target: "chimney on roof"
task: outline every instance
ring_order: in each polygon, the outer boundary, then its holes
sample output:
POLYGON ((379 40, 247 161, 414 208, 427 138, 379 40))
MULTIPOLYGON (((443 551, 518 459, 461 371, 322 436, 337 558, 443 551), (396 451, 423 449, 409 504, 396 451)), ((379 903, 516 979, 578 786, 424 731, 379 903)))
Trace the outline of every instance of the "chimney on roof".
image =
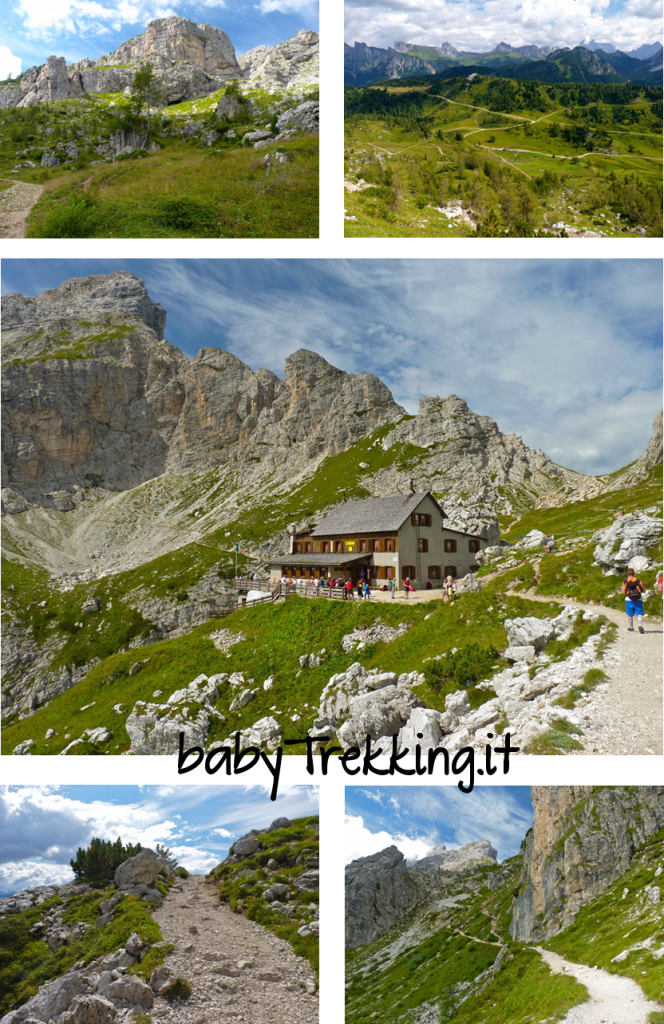
POLYGON ((414 482, 411 478, 410 483, 410 493, 412 494, 416 493, 415 492, 414 482))

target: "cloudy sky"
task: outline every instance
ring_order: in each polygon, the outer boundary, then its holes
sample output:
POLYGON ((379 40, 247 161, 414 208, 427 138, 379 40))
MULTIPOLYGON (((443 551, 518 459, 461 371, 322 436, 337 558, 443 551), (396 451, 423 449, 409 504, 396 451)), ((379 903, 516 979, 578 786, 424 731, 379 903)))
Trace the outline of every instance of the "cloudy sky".
POLYGON ((153 849, 158 842, 169 848, 181 865, 193 873, 206 873, 223 859, 234 840, 251 829, 267 827, 276 817, 294 818, 318 814, 318 788, 311 786, 283 786, 275 802, 270 801, 268 788, 260 786, 110 786, 0 786, 0 893, 9 893, 40 884, 63 883, 74 878, 69 863, 80 847, 87 848, 93 836, 114 841, 120 836, 124 843, 139 843, 153 849))
POLYGON ((238 55, 260 44, 273 45, 290 38, 303 28, 318 30, 318 0, 164 0, 29 0, 4 0, 0 17, 0 79, 43 63, 48 55, 65 56, 68 63, 87 57, 95 59, 111 52, 124 42, 143 31, 150 20, 176 15, 221 28, 229 35, 238 55))
POLYGON ((584 41, 612 42, 619 49, 633 49, 642 44, 660 41, 662 37, 662 0, 427 0, 426 4, 419 0, 345 0, 345 39, 349 44, 358 41, 381 47, 392 46, 396 40, 437 45, 449 40, 458 50, 488 51, 502 41, 518 46, 528 44, 560 46, 575 46, 584 41))
POLYGON ((408 787, 346 787, 345 863, 380 851, 393 844, 410 860, 416 860, 426 855, 432 846, 443 843, 451 850, 473 841, 488 839, 497 851, 499 862, 518 853, 521 842, 534 819, 528 787, 475 787, 471 794, 462 794, 457 787, 412 786, 408 787))
POLYGON ((218 260, 2 260, 2 293, 37 294, 75 276, 126 269, 143 278, 151 296, 168 310, 166 337, 191 357, 204 345, 227 349, 253 368, 266 367, 283 377, 285 357, 302 347, 317 351, 333 364, 349 372, 374 372, 389 386, 398 402, 414 413, 422 396, 458 394, 478 414, 493 416, 502 432, 520 434, 528 446, 544 450, 556 463, 589 474, 612 472, 642 454, 650 438, 652 420, 661 408, 662 327, 661 260, 218 260))

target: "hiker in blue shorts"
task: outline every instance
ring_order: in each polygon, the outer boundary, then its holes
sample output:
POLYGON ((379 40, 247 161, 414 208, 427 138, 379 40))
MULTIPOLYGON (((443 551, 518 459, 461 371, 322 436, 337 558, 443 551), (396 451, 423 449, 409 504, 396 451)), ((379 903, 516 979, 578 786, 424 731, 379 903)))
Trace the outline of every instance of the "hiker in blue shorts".
MULTIPOLYGON (((626 613, 630 621, 629 630, 634 632, 634 617, 643 617, 644 613, 642 596, 645 592, 645 588, 640 579, 637 579, 633 567, 628 567, 628 576, 622 587, 622 592, 625 596, 626 602, 626 613)), ((645 632, 641 621, 638 626, 638 631, 642 634, 645 632)))

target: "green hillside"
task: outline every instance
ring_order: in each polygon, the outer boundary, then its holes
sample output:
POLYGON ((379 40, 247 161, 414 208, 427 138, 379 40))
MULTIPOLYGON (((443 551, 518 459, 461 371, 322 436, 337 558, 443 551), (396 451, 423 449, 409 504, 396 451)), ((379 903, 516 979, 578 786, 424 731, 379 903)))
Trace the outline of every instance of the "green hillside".
POLYGON ((318 136, 302 134, 277 146, 288 159, 269 168, 265 162, 266 151, 242 143, 243 134, 257 128, 255 117, 271 123, 276 103, 280 110, 318 96, 317 91, 291 100, 285 95, 246 88, 240 108, 232 119, 215 115, 217 105, 226 88, 203 98, 172 105, 152 115, 149 132, 142 119, 133 114, 123 94, 102 94, 32 107, 0 109, 0 184, 9 189, 12 182, 40 186, 43 190, 27 219, 27 237, 128 237, 176 238, 187 237, 316 237, 318 233, 318 136), (107 140, 119 130, 140 130, 148 151, 134 151, 109 162, 96 150, 100 140, 107 140), (61 165, 41 168, 41 157, 59 144, 73 148, 68 160, 60 150, 61 165))
MULTIPOLYGON (((512 901, 519 889, 522 861, 521 854, 497 866, 475 867, 456 874, 414 868, 410 874, 421 893, 421 901, 405 919, 369 945, 346 953, 346 1024, 369 1024, 377 1015, 388 1024, 404 1024, 415 1019, 415 1011, 437 1004, 441 1024, 453 1019, 456 1024, 540 1024, 562 1019, 570 1008, 588 1001, 587 989, 572 977, 552 973, 534 948, 509 938, 512 901), (441 902, 456 897, 458 902, 448 907, 441 902), (470 986, 466 991, 458 991, 463 982, 470 986)), ((569 927, 541 945, 576 963, 599 967, 635 980, 648 998, 664 1006, 664 965, 656 954, 664 939, 661 906, 644 903, 644 887, 656 883, 655 873, 662 859, 664 834, 660 831, 637 852, 627 872, 600 896, 583 906, 569 927), (631 948, 628 956, 614 963, 614 957, 631 948)), ((660 1015, 655 1011, 649 1020, 656 1024, 660 1015)))
POLYGON ((479 74, 471 81, 457 74, 440 79, 401 79, 361 89, 346 88, 346 128, 345 177, 352 184, 360 182, 360 189, 345 191, 347 237, 425 237, 530 236, 536 233, 577 234, 591 232, 602 237, 662 236, 662 89, 632 83, 594 84, 524 81, 479 74))

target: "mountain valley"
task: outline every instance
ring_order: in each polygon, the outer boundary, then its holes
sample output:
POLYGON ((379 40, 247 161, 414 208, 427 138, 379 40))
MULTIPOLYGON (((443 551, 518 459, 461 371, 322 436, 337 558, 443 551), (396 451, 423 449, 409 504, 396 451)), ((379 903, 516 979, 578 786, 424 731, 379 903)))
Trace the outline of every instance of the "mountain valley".
POLYGON ((270 747, 315 729, 350 737, 356 727, 351 704, 383 672, 370 731, 378 736, 409 729, 410 713, 425 717, 433 740, 457 749, 493 720, 503 730, 509 721, 538 752, 617 750, 654 753, 661 745, 661 677, 644 665, 645 691, 637 703, 622 695, 622 658, 655 659, 654 631, 637 651, 632 638, 614 630, 622 604, 617 577, 634 557, 649 592, 648 616, 662 614, 654 580, 661 557, 661 414, 646 452, 628 468, 594 478, 558 466, 455 396, 422 398, 417 416, 409 416, 376 375, 338 371, 313 351, 299 350, 287 359, 284 380, 268 370, 252 370, 230 353, 209 346, 191 360, 165 339, 166 311, 150 298, 142 281, 125 271, 72 280, 35 298, 9 294, 3 298, 3 753, 170 753, 185 722, 187 739, 210 744, 241 730, 245 742, 270 747), (236 574, 268 573, 271 557, 288 550, 290 524, 304 530, 345 499, 408 493, 410 488, 434 493, 454 528, 485 540, 481 569, 458 585, 459 599, 445 603, 435 591, 408 603, 312 601, 303 595, 242 607, 248 588, 232 583, 236 574), (464 678, 448 660, 449 651, 478 644, 487 653, 464 678), (544 533, 555 533, 557 550, 543 558, 544 533))
POLYGON ((408 864, 395 846, 349 864, 346 869, 346 1019, 352 1024, 371 1020, 377 1014, 391 1024, 453 1020, 463 1024, 533 1024, 561 1020, 620 1020, 622 1024, 656 1024, 661 1018, 664 996, 662 965, 662 915, 660 895, 664 814, 662 787, 534 787, 530 789, 535 821, 515 856, 498 863, 495 850, 485 839, 408 864))

